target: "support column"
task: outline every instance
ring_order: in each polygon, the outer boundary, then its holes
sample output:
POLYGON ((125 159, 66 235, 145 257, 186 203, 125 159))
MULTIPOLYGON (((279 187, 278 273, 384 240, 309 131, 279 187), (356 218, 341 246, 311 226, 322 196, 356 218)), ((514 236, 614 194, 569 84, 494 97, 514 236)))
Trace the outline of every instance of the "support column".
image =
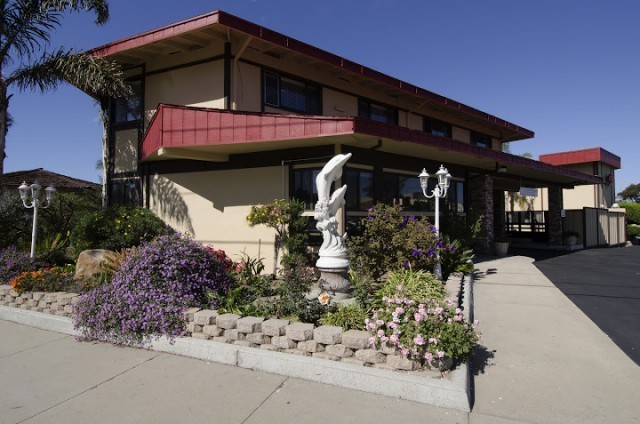
POLYGON ((497 238, 504 238, 506 235, 505 205, 505 198, 504 191, 494 190, 493 192, 494 214, 494 236, 497 238))
POLYGON ((557 186, 550 186, 548 189, 548 214, 547 231, 550 245, 563 245, 563 239, 562 232, 563 234, 561 211, 563 207, 563 191, 561 187, 557 186))
POLYGON ((471 209, 471 219, 476 219, 480 216, 483 216, 481 233, 476 240, 475 247, 476 253, 485 254, 491 253, 491 246, 494 239, 494 209, 493 186, 493 181, 491 177, 486 175, 471 176, 468 181, 471 209))

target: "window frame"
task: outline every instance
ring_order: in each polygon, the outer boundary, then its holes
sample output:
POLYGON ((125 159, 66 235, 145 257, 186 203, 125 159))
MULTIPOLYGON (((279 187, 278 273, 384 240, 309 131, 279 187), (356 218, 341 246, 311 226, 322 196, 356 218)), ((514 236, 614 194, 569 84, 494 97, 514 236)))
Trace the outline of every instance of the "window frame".
POLYGON ((399 112, 398 108, 369 100, 364 98, 358 98, 358 117, 368 119, 372 121, 387 124, 395 125, 399 125, 399 112), (387 118, 386 120, 374 119, 372 112, 372 106, 376 107, 380 109, 385 109, 386 113, 380 116, 384 116, 387 118))
POLYGON ((492 147, 492 136, 476 131, 470 131, 470 143, 475 146, 491 149, 492 147))
POLYGON ((268 106, 296 113, 311 115, 322 115, 322 86, 313 82, 275 71, 264 69, 262 81, 263 87, 262 94, 263 98, 262 101, 263 107, 268 106), (283 105, 283 79, 294 84, 298 84, 303 87, 301 95, 305 97, 305 105, 304 110, 290 105, 283 105), (273 82, 275 82, 275 87, 272 86, 273 82))
POLYGON ((129 98, 120 97, 112 99, 111 112, 111 123, 115 126, 124 125, 141 122, 144 116, 144 82, 142 78, 137 78, 126 81, 131 85, 134 94, 129 98), (124 107, 126 108, 126 118, 123 120, 118 120, 119 110, 124 107), (137 100, 139 104, 132 106, 132 101, 134 101, 137 100), (132 118, 128 118, 131 114, 132 118))
POLYGON ((440 137, 448 138, 452 138, 452 124, 448 123, 444 121, 425 116, 423 119, 423 131, 440 137), (445 131, 440 131, 434 127, 438 126, 445 126, 445 131))

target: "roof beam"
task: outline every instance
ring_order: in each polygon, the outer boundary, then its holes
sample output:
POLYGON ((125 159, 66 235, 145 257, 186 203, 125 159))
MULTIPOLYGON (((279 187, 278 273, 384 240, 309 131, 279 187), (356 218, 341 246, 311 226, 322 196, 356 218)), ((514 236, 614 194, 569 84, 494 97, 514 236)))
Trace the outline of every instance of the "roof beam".
POLYGON ((218 154, 185 148, 170 148, 162 147, 157 151, 158 157, 165 159, 183 159, 204 161, 213 162, 228 162, 229 156, 225 154, 218 154))

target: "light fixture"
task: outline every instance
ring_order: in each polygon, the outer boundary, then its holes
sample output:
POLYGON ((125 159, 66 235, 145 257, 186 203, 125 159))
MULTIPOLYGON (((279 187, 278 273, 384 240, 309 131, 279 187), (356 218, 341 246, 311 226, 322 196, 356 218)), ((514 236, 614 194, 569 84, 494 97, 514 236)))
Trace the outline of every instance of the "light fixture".
POLYGON ((29 186, 24 181, 18 188, 21 200, 26 208, 34 208, 32 231, 31 251, 30 255, 33 259, 35 255, 35 249, 36 241, 38 208, 47 208, 51 203, 54 197, 56 190, 53 186, 48 186, 45 190, 45 200, 43 201, 40 199, 42 187, 36 182, 29 186))
POLYGON ((430 195, 427 194, 429 175, 424 167, 422 171, 418 176, 420 181, 420 185, 424 195, 427 199, 435 198, 435 217, 434 224, 436 237, 439 239, 435 249, 436 260, 434 268, 434 275, 438 280, 442 280, 442 274, 440 256, 439 240, 440 235, 439 230, 440 225, 439 220, 440 211, 439 210, 439 199, 446 197, 452 176, 447 169, 442 164, 435 175, 437 178, 437 184, 430 195))

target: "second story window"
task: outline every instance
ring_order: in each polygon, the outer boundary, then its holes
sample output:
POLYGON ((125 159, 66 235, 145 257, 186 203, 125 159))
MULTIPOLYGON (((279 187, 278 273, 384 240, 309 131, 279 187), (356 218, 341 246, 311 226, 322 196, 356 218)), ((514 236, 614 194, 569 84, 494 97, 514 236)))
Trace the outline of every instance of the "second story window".
POLYGON ((452 138, 452 129, 451 124, 431 118, 425 117, 423 125, 424 126, 423 130, 428 133, 441 137, 452 138))
POLYGON ((133 92, 132 96, 128 98, 114 98, 112 119, 114 124, 122 124, 141 120, 143 111, 142 90, 142 81, 140 80, 129 81, 129 83, 133 92))
POLYGON ((492 144, 491 139, 491 137, 485 134, 473 131, 471 131, 470 138, 470 140, 471 144, 477 146, 487 148, 491 148, 492 144))
POLYGON ((264 71, 264 102, 266 105, 307 114, 321 114, 320 99, 320 89, 318 86, 288 77, 282 76, 274 72, 264 71))
POLYGON ((374 121, 396 125, 398 124, 398 113, 397 109, 387 106, 370 102, 363 99, 359 99, 358 106, 358 113, 359 117, 369 119, 374 121))

